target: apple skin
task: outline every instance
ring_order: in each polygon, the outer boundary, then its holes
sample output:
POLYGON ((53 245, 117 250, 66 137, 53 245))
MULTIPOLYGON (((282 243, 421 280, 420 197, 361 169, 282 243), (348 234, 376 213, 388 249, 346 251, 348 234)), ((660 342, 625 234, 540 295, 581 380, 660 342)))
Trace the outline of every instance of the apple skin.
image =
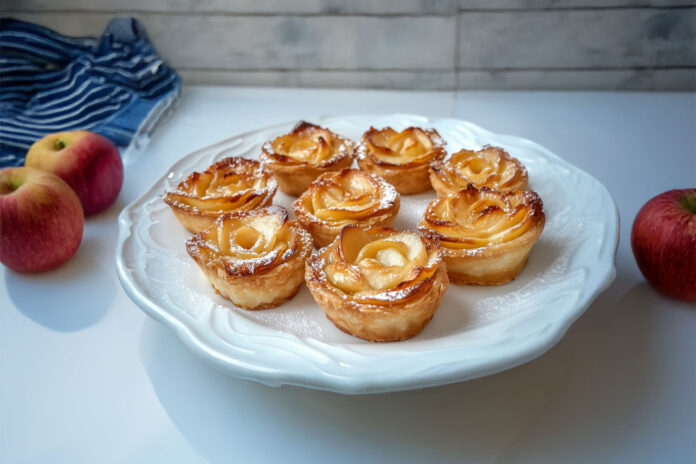
POLYGON ((25 165, 50 172, 58 176, 70 185, 77 194, 82 204, 85 216, 89 216, 101 212, 114 203, 122 187, 124 176, 123 164, 117 147, 108 139, 98 134, 87 131, 67 131, 48 135, 34 143, 30 148, 25 159, 25 165))
POLYGON ((638 267, 648 282, 659 291, 673 298, 696 302, 696 188, 667 191, 655 197, 646 203, 638 213, 634 221, 631 236, 631 245, 638 267))
POLYGON ((16 272, 39 272, 56 268, 75 254, 82 240, 84 225, 83 209, 77 196, 70 186, 58 177, 48 172, 26 167, 0 169, 0 262, 16 272))

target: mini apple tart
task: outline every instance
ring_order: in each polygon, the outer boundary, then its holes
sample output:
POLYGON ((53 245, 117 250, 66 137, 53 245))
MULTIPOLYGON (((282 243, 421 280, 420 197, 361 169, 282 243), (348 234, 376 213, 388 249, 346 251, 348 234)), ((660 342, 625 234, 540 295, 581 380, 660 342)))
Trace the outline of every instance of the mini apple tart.
POLYGON ((443 257, 451 281, 457 284, 498 285, 514 279, 526 265, 531 248, 540 236, 544 228, 545 220, 542 201, 534 191, 521 191, 506 193, 491 190, 485 187, 479 190, 470 185, 467 189, 452 195, 438 197, 429 204, 419 224, 419 229, 432 231, 438 236, 443 257))
POLYGON ((308 259, 305 274, 307 285, 315 300, 334 324, 348 334, 371 341, 394 341, 408 339, 420 333, 436 311, 448 286, 448 280, 445 267, 441 260, 437 239, 427 232, 413 231, 400 232, 391 228, 375 227, 366 228, 356 225, 347 225, 330 245, 317 251, 308 259))
POLYGON ((526 190, 528 185, 528 176, 526 168, 515 158, 511 156, 502 148, 487 146, 478 151, 462 149, 444 161, 436 161, 431 164, 430 179, 433 187, 440 196, 458 192, 471 184, 478 188, 485 187, 503 192, 526 190))
POLYGON ((294 127, 291 132, 263 145, 261 159, 271 172, 279 184, 280 190, 289 195, 298 196, 308 188, 309 184, 322 174, 329 171, 336 171, 351 165, 353 160, 353 142, 319 126, 302 121, 294 127))
POLYGON ((378 176, 354 169, 347 168, 340 171, 326 173, 321 176, 294 202, 293 207, 296 218, 313 237, 316 244, 320 247, 330 244, 347 224, 359 224, 363 226, 392 226, 396 218, 400 205, 400 196, 394 187, 378 176))
POLYGON ((194 172, 178 185, 175 191, 166 193, 164 200, 170 207, 181 224, 192 233, 197 233, 209 226, 222 214, 235 211, 246 211, 270 205, 277 190, 277 183, 259 161, 238 157, 228 157, 213 164, 205 172, 194 172))
POLYGON ((213 225, 188 240, 186 246, 189 255, 194 259, 218 293, 240 307, 252 310, 275 307, 290 299, 298 292, 304 276, 305 261, 312 251, 312 237, 295 221, 288 220, 288 211, 280 206, 273 205, 268 207, 245 212, 228 213, 218 218, 213 225))
POLYGON ((436 130, 411 127, 399 132, 389 127, 382 129, 371 127, 363 136, 362 142, 356 149, 358 164, 361 169, 374 173, 382 177, 402 194, 413 194, 427 191, 431 186, 428 171, 430 163, 442 159, 445 155, 445 143, 436 130))

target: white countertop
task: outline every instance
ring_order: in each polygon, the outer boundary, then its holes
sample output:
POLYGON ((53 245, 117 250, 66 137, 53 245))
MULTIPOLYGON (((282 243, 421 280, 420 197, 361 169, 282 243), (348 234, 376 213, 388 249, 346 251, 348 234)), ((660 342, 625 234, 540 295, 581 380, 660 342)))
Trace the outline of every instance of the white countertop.
POLYGON ((696 306, 664 298, 649 287, 639 273, 629 248, 630 225, 638 209, 651 197, 670 188, 696 187, 696 94, 548 92, 401 92, 348 90, 251 89, 202 87, 185 89, 177 112, 158 130, 145 150, 126 156, 126 181, 116 206, 87 221, 83 242, 76 256, 59 270, 39 275, 22 275, 0 269, 0 462, 64 463, 244 462, 561 463, 694 463, 696 452, 696 306), (622 226, 615 283, 595 301, 557 346, 536 360, 506 372, 460 384, 409 392, 362 396, 348 396, 294 387, 273 388, 223 375, 189 352, 170 331, 147 317, 121 290, 114 264, 119 210, 140 195, 180 156, 235 134, 274 123, 327 115, 397 112, 467 119, 490 130, 530 138, 598 178, 612 194, 620 211, 622 226))

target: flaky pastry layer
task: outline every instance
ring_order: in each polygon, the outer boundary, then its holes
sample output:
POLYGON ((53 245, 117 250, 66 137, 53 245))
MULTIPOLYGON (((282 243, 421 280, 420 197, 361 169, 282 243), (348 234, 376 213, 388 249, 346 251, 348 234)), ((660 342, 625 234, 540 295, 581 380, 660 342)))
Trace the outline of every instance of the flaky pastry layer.
POLYGON ((271 172, 277 181, 281 190, 289 195, 298 196, 307 189, 310 184, 325 172, 336 171, 351 165, 353 158, 353 142, 348 139, 334 133, 328 129, 303 121, 295 126, 291 132, 266 143, 262 147, 261 159, 271 172))
POLYGON ((277 183, 259 161, 238 157, 229 157, 215 163, 203 172, 194 172, 178 185, 176 189, 165 194, 164 200, 169 206, 181 224, 193 233, 198 233, 210 225, 222 214, 237 211, 248 211, 270 205, 277 190, 277 183))
POLYGON ((528 185, 528 176, 526 168, 515 158, 499 147, 486 146, 477 151, 463 149, 443 161, 436 161, 431 163, 430 178, 433 187, 439 195, 448 195, 467 188, 470 183, 478 188, 485 187, 503 192, 526 190, 528 185))
POLYGON ((400 196, 394 187, 378 176, 355 169, 346 168, 336 172, 325 173, 312 183, 309 187, 293 204, 295 216, 305 229, 312 235, 317 246, 322 247, 330 244, 346 225, 359 224, 365 227, 372 226, 392 226, 398 213, 400 205, 400 196))
POLYGON ((437 309, 448 286, 447 272, 440 256, 437 240, 428 233, 407 231, 401 232, 385 227, 362 228, 356 225, 347 225, 331 244, 314 253, 307 261, 305 277, 308 287, 318 305, 323 309, 326 315, 338 328, 351 335, 371 341, 394 341, 408 339, 420 333, 430 320, 437 309))
POLYGON ((422 230, 433 232, 439 239, 441 252, 451 281, 458 284, 499 285, 514 279, 525 266, 531 249, 542 233, 545 221, 542 201, 534 191, 518 191, 504 194, 487 188, 477 189, 470 185, 467 189, 451 195, 438 197, 429 204, 418 226, 422 230))
POLYGON ((357 161, 360 168, 378 175, 394 186, 400 194, 413 194, 423 192, 430 189, 429 168, 431 162, 441 160, 445 155, 445 143, 436 130, 411 127, 399 132, 389 127, 382 129, 371 128, 363 136, 362 141, 356 149, 357 161))
POLYGON ((247 212, 228 213, 218 218, 213 225, 188 240, 186 246, 189 255, 194 259, 218 293, 240 307, 252 310, 275 307, 292 298, 298 291, 304 276, 305 260, 312 252, 312 241, 310 235, 295 221, 288 220, 288 211, 276 205, 247 212))

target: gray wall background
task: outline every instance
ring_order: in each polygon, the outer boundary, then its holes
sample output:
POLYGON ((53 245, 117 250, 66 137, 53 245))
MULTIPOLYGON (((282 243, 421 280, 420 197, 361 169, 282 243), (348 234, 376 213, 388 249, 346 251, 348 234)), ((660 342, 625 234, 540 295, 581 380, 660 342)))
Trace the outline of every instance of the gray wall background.
POLYGON ((696 0, 345 0, 1 0, 4 15, 42 24, 69 35, 99 35, 113 15, 136 16, 145 26, 159 53, 181 73, 186 83, 266 86, 353 87, 416 89, 556 89, 696 90, 696 0))

